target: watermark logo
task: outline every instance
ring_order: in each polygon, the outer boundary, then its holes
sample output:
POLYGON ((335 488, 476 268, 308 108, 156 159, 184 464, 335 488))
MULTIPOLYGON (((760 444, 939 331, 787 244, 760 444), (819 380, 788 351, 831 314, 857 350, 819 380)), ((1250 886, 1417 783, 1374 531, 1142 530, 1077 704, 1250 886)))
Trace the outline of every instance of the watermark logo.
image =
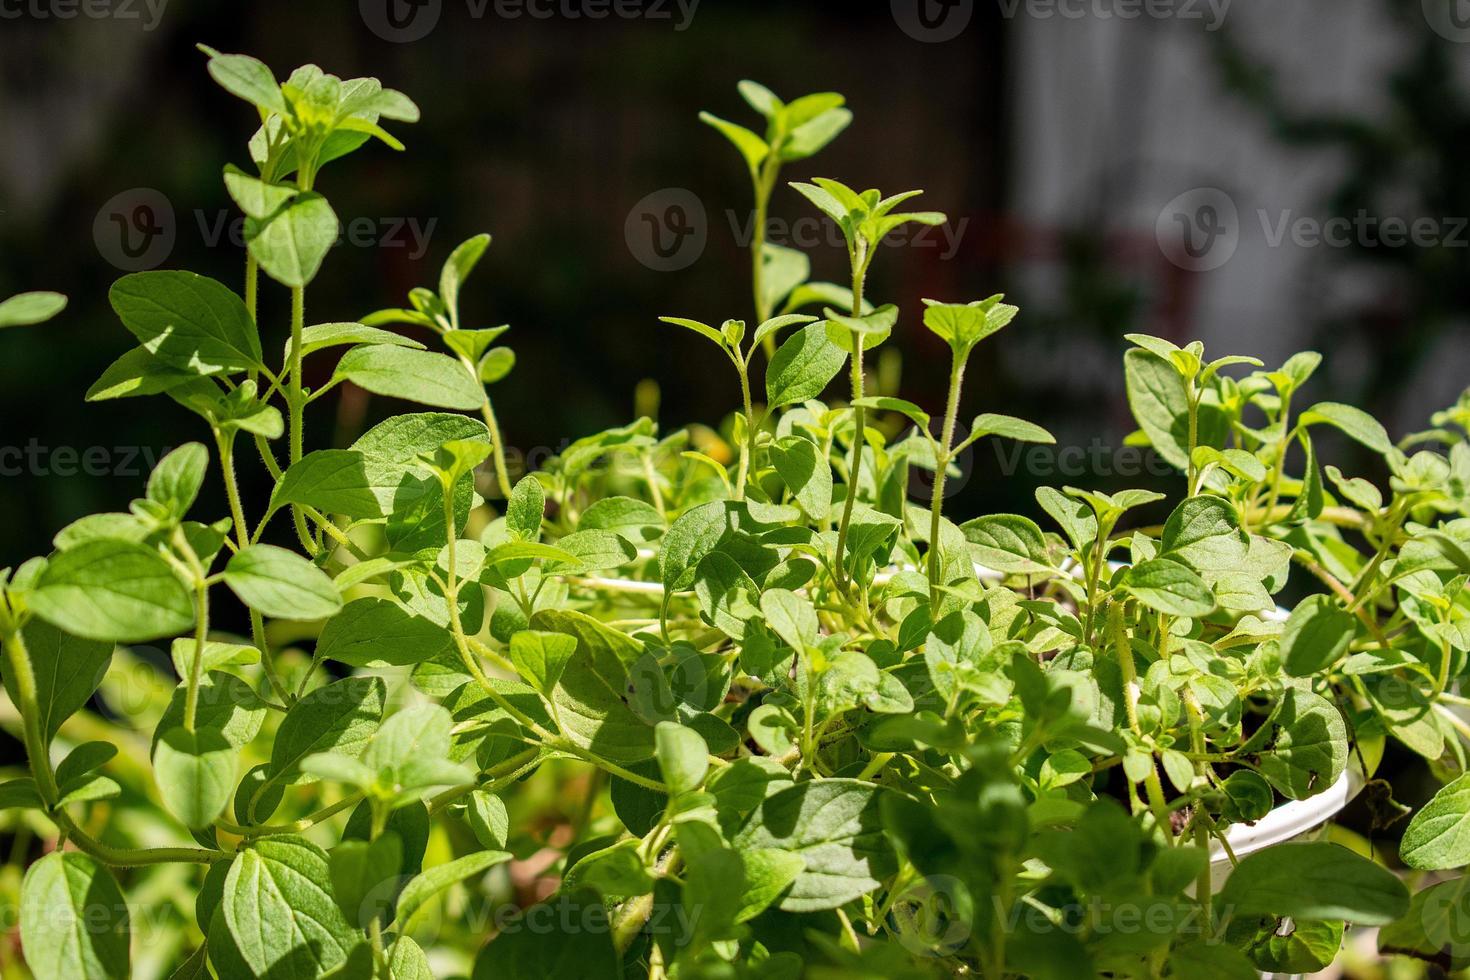
POLYGON ((647 195, 636 203, 627 215, 624 228, 625 240, 631 253, 644 267, 661 272, 679 271, 689 267, 703 255, 708 239, 708 218, 703 203, 697 195, 685 188, 665 188, 647 195))
MULTIPOLYGON (((152 188, 134 188, 115 195, 105 203, 94 218, 93 237, 101 257, 126 273, 151 270, 165 262, 174 250, 181 229, 172 202, 161 192, 152 188)), ((359 216, 340 221, 338 235, 333 245, 367 249, 403 249, 410 260, 417 261, 426 254, 439 219, 402 216, 359 216)), ((192 224, 206 249, 225 247, 243 249, 247 246, 246 218, 225 208, 213 211, 195 209, 184 217, 185 232, 192 224)))
POLYGON ((915 955, 929 957, 946 957, 955 954, 965 946, 972 934, 973 902, 968 888, 960 879, 945 875, 929 875, 909 886, 893 904, 889 913, 888 924, 901 945, 915 955))
POLYGON ((0 20, 15 20, 25 18, 36 20, 57 20, 66 21, 80 18, 92 20, 112 20, 137 23, 145 33, 156 29, 165 13, 170 0, 0 0, 0 20))
POLYGON ((1426 19, 1432 29, 1444 39, 1457 43, 1470 43, 1470 0, 1422 0, 1423 10, 1426 19))
POLYGON ((1187 271, 1197 272, 1212 271, 1225 265, 1234 255, 1240 240, 1240 225, 1238 209, 1230 196, 1218 188, 1197 188, 1180 195, 1168 203, 1158 215, 1155 229, 1156 239, 1163 254, 1170 262, 1187 271))
POLYGON ((155 188, 139 187, 123 191, 107 201, 94 218, 93 237, 100 254, 115 267, 128 272, 146 271, 155 268, 168 258, 176 242, 177 230, 174 208, 167 197, 155 188))
POLYGON ((370 31, 382 39, 394 43, 409 43, 423 39, 437 26, 442 12, 443 0, 359 0, 359 10, 361 18, 370 31))
POLYGON ((896 23, 905 34, 918 41, 928 43, 944 43, 957 37, 970 25, 974 12, 974 0, 890 0, 891 13, 896 23))

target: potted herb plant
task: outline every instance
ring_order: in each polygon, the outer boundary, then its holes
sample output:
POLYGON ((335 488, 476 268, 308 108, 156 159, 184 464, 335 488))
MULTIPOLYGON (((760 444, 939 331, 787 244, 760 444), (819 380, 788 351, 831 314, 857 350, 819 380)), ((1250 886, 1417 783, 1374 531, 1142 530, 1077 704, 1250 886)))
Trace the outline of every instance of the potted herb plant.
MULTIPOLYGON (((1451 966, 1464 963, 1461 867, 1470 861, 1470 805, 1458 684, 1470 645, 1470 396, 1397 445, 1365 412, 1301 396, 1321 357, 1301 353, 1278 369, 1139 334, 1124 359, 1135 437, 1181 471, 1176 493, 1043 488, 1033 514, 945 515, 945 480, 976 440, 1053 441, 1037 424, 985 411, 958 438, 966 369, 979 344, 1019 315, 1001 296, 901 312, 867 295, 867 272, 893 229, 945 217, 825 178, 790 185, 843 231, 850 280, 812 283, 806 256, 756 237, 751 250, 753 320, 663 319, 718 346, 732 365, 731 459, 718 460, 646 418, 579 439, 538 472, 513 473, 489 392, 515 360, 466 302, 465 282, 491 240, 471 237, 406 304, 348 321, 311 322, 305 296, 338 232, 322 169, 419 115, 402 92, 304 66, 282 83, 258 60, 205 49, 211 76, 259 115, 245 167, 225 167, 224 184, 247 220, 242 290, 181 270, 125 275, 109 298, 134 343, 87 393, 95 401, 162 394, 196 417, 200 438, 168 454, 126 511, 91 515, 59 531, 53 552, 0 573, 1 669, 29 769, 0 785, 5 821, 21 833, 20 946, 6 977, 421 978, 1214 977, 1312 971, 1332 960, 1350 929, 1376 926, 1381 949, 1451 966), (929 329, 950 348, 949 386, 922 406, 875 388, 865 367, 895 329, 929 329), (427 409, 386 418, 344 449, 308 449, 304 413, 346 383, 427 409), (1411 815, 1380 763, 1389 742, 1422 759, 1445 786, 1411 815), (1391 476, 1384 486, 1319 462, 1316 440, 1334 429, 1372 450, 1391 476), (1380 836, 1302 840, 1365 782, 1380 836), (261 288, 289 290, 289 324, 258 322, 261 288), (245 464, 271 473, 269 500, 243 500, 236 473, 245 464), (224 485, 228 514, 198 513, 205 482, 224 485), (244 607, 248 636, 220 632, 220 606, 244 607), (308 389, 303 365, 332 357, 331 381, 308 389), (927 503, 907 498, 911 470, 933 474, 927 503), (168 640, 168 672, 139 651, 168 640), (1289 580, 1309 594, 1277 616, 1289 580)), ((784 167, 815 155, 851 122, 841 96, 824 92, 787 102, 753 82, 740 83, 760 130, 705 116, 741 153, 762 230, 784 167)), ((65 305, 55 294, 26 294, 0 305, 0 327, 38 323, 65 305)))

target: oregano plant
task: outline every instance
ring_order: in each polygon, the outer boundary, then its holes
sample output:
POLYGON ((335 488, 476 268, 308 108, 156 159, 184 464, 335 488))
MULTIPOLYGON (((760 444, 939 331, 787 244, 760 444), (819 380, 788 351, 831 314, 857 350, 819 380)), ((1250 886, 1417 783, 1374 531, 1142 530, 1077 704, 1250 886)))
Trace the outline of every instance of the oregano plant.
MULTIPOLYGON (((866 295, 869 268, 894 228, 945 218, 824 177, 791 185, 843 232, 851 282, 810 283, 807 257, 757 236, 751 252, 755 319, 663 317, 720 348, 732 365, 733 459, 724 462, 646 417, 578 438, 539 471, 515 471, 488 391, 515 366, 501 326, 481 327, 469 277, 491 242, 477 234, 446 255, 436 283, 379 312, 306 312, 337 227, 327 168, 374 141, 394 151, 419 109, 400 91, 303 66, 281 81, 257 59, 203 49, 211 77, 250 106, 257 129, 221 179, 246 218, 247 253, 237 285, 174 269, 123 276, 109 298, 132 342, 86 395, 92 402, 160 395, 178 404, 198 435, 161 460, 134 502, 61 528, 52 551, 0 571, 1 670, 27 766, 0 784, 0 806, 20 866, 19 948, 0 948, 4 976, 104 980, 123 977, 424 980, 428 978, 1242 977, 1323 969, 1355 930, 1374 926, 1382 953, 1462 968, 1470 809, 1464 679, 1470 646, 1470 394, 1397 443, 1364 411, 1304 395, 1322 357, 1300 353, 1278 368, 1135 334, 1123 361, 1137 444, 1178 468, 1171 492, 1044 487, 1031 514, 945 514, 950 469, 982 438, 1049 444, 1052 434, 964 386, 966 370, 1021 313, 1002 298, 931 300, 911 311, 866 295), (870 377, 865 355, 899 330, 929 330, 949 348, 948 387, 903 398, 870 377), (419 409, 386 417, 342 449, 306 445, 306 411, 347 384, 419 409), (1364 832, 1312 833, 1361 790, 1372 819, 1364 832), (1318 454, 1347 438, 1370 452, 1376 471, 1348 475, 1318 454), (263 289, 289 296, 288 322, 261 321, 263 289), (261 466, 271 494, 246 500, 238 473, 261 466), (332 359, 329 381, 313 390, 304 366, 332 359), (915 468, 933 474, 927 500, 907 493, 915 468), (226 513, 207 513, 205 486, 223 487, 226 513), (1409 795, 1426 772, 1442 786, 1426 801, 1409 795)), ((765 135, 706 116, 743 154, 762 232, 782 168, 820 151, 852 121, 840 95, 817 94, 788 103, 750 81, 739 92, 766 121, 765 135)), ((0 326, 65 330, 59 294, 29 292, 0 303, 0 326)))

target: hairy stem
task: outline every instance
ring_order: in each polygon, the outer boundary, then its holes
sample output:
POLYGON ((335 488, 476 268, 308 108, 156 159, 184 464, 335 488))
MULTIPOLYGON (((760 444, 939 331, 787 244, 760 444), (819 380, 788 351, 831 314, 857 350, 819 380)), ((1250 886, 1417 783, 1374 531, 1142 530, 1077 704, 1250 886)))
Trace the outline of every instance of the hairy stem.
MULTIPOLYGON (((304 454, 304 414, 305 400, 302 374, 303 352, 302 334, 304 327, 304 287, 293 287, 291 291, 292 306, 291 321, 291 343, 288 368, 289 382, 287 397, 289 418, 289 463, 294 464, 300 461, 304 454)), ((300 506, 292 504, 292 515, 298 538, 309 556, 315 556, 317 549, 308 529, 300 506)))
MULTIPOLYGON (((839 589, 845 591, 847 583, 843 557, 859 484, 866 419, 865 409, 860 405, 854 408, 854 431, 851 462, 849 468, 847 493, 839 526, 834 570, 839 589)), ((867 264, 866 249, 860 246, 853 255, 852 316, 857 317, 861 315, 864 282, 867 264)), ((864 396, 863 347, 863 336, 855 331, 852 334, 853 351, 851 358, 851 387, 853 400, 857 401, 864 396)))
POLYGON ((943 499, 952 443, 957 420, 958 409, 965 365, 957 353, 953 362, 945 414, 936 459, 935 479, 931 499, 931 517, 928 559, 928 574, 930 585, 930 610, 937 609, 939 601, 940 575, 941 568, 940 541, 943 499))

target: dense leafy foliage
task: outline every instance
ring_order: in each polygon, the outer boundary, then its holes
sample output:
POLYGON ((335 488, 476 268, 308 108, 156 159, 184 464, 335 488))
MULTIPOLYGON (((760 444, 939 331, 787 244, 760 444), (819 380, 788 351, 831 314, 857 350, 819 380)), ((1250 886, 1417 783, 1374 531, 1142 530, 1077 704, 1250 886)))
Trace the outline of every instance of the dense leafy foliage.
MULTIPOLYGON (((1450 965, 1465 959, 1461 867, 1470 862, 1470 790, 1459 686, 1470 650, 1470 396, 1397 445, 1366 413, 1338 403, 1299 404, 1320 356, 1300 353, 1278 369, 1139 334, 1124 359, 1135 437, 1182 471, 1182 493, 1041 489, 1034 514, 989 514, 958 523, 942 512, 949 472, 977 439, 1052 442, 1036 424, 986 411, 959 434, 965 368, 981 343, 1018 317, 1004 299, 928 303, 918 316, 952 357, 941 415, 873 388, 864 359, 903 325, 900 310, 865 297, 868 268, 893 230, 945 216, 902 209, 917 191, 886 196, 823 178, 791 185, 843 232, 852 269, 848 284, 813 283, 803 254, 757 240, 752 251, 755 322, 663 318, 719 347, 734 369, 728 444, 663 433, 647 418, 576 440, 538 472, 512 473, 488 390, 512 370, 515 355, 462 309, 466 280, 491 241, 483 234, 453 250, 434 288, 354 322, 306 323, 304 295, 336 235, 336 215, 316 187, 322 168, 419 114, 401 92, 303 67, 282 84, 254 58, 207 51, 211 76, 259 112, 249 171, 227 166, 223 180, 248 221, 244 292, 182 270, 131 274, 112 287, 112 305, 135 342, 88 395, 96 400, 163 394, 197 417, 207 437, 168 454, 128 511, 90 516, 60 531, 54 553, 0 573, 4 685, 20 713, 30 772, 0 785, 5 817, 55 845, 27 870, 19 902, 23 953, 35 977, 420 978, 1102 976, 1238 977, 1313 970, 1332 959, 1350 926, 1382 926, 1382 948, 1450 965), (1396 857, 1345 837, 1234 853, 1227 835, 1283 807, 1374 776, 1388 739, 1426 760, 1446 785, 1409 820, 1396 857), (386 420, 349 445, 306 451, 304 411, 343 383, 424 407, 386 420), (1387 488, 1319 462, 1328 434, 1355 439, 1384 461, 1387 488), (291 293, 289 339, 261 336, 256 303, 261 272, 291 293), (270 500, 243 501, 235 474, 241 445, 275 480, 270 500), (219 603, 244 607, 249 637, 217 630, 219 603), (198 514, 205 481, 223 482, 229 514, 198 514), (304 361, 338 356, 328 384, 306 388, 304 361), (1317 586, 1286 615, 1275 610, 1290 577, 1317 586), (914 472, 928 474, 929 500, 908 498, 914 472), (146 659, 142 645, 167 641, 169 656, 146 659), (99 691, 111 721, 83 709, 99 691), (845 371, 845 398, 821 400, 845 371)), ((748 166, 762 229, 780 168, 819 152, 852 118, 834 93, 790 101, 742 82, 764 134, 707 115, 748 166)), ((0 303, 0 327, 36 324, 61 312, 63 298, 34 292, 0 303)), ((1369 785, 1384 826, 1404 814, 1378 779, 1369 785)))

